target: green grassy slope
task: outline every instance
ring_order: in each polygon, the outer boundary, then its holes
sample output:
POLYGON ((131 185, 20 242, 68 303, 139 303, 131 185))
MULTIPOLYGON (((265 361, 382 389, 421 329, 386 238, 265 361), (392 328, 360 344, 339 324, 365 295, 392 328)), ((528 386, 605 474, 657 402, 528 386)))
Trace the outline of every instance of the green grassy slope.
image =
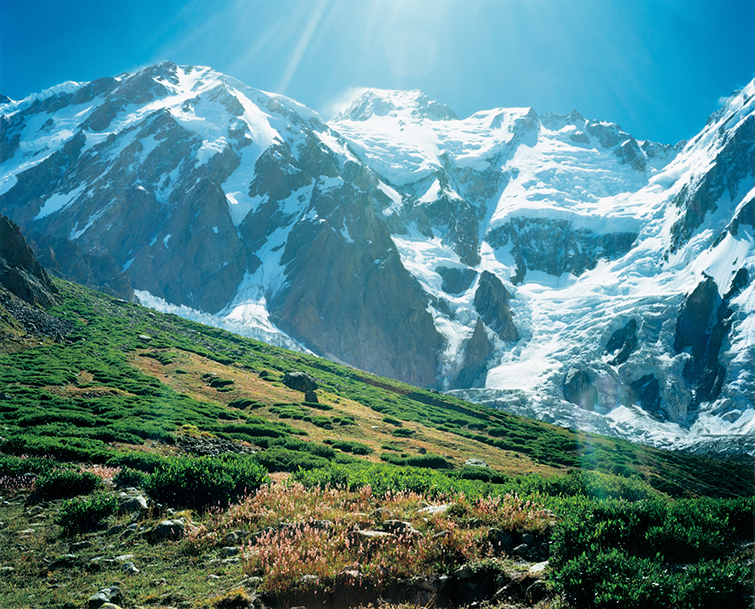
POLYGON ((147 449, 173 453, 178 436, 203 434, 240 441, 278 453, 280 459, 269 458, 270 469, 294 470, 331 461, 349 462, 357 459, 462 471, 466 458, 481 458, 502 476, 534 472, 549 475, 574 467, 645 480, 653 487, 676 496, 732 496, 753 492, 753 470, 748 464, 725 462, 658 450, 614 439, 582 433, 515 416, 335 364, 328 361, 274 347, 173 316, 162 314, 60 281, 61 303, 49 313, 71 324, 62 343, 39 337, 18 338, 20 333, 1 315, 4 352, 0 357, 0 451, 16 454, 51 455, 59 459, 104 462, 118 452, 147 449), (280 379, 289 371, 306 371, 318 381, 318 405, 304 403, 304 394, 284 387, 280 379))

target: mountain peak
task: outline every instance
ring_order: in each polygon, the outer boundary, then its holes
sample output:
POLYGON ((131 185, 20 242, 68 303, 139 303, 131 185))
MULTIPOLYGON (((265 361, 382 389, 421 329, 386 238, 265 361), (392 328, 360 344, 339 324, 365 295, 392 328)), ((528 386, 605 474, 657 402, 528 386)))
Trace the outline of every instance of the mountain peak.
POLYGON ((340 113, 334 118, 334 122, 349 120, 354 121, 365 121, 374 116, 385 116, 415 118, 424 118, 432 120, 457 120, 458 118, 454 112, 446 106, 430 99, 420 90, 401 91, 397 90, 368 89, 350 104, 348 108, 340 113))

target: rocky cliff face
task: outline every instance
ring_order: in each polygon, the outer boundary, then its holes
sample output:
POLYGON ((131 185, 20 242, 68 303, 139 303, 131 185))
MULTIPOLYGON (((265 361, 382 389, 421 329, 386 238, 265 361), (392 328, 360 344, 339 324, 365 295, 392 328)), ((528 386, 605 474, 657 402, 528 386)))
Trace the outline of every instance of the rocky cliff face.
POLYGON ((28 304, 43 308, 47 308, 54 304, 57 290, 50 280, 44 269, 37 260, 17 225, 6 217, 0 215, 0 286, 28 304))
POLYGON ((752 335, 755 209, 754 84, 733 96, 695 139, 675 146, 637 141, 617 125, 583 118, 579 113, 540 115, 531 108, 493 109, 464 119, 418 92, 368 91, 328 124, 293 100, 253 89, 209 69, 163 63, 135 73, 81 84, 68 83, 21 101, 0 100, 0 210, 29 231, 44 263, 57 273, 129 297, 131 286, 143 302, 283 345, 302 349, 416 384, 463 392, 466 397, 571 426, 675 447, 751 433, 755 424, 755 359, 752 335))

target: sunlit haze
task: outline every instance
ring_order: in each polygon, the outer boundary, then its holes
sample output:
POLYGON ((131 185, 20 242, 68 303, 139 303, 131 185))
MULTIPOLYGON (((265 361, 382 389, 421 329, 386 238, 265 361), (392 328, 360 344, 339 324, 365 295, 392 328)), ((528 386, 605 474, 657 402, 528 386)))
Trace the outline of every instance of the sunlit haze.
POLYGON ((15 100, 67 80, 85 81, 133 70, 162 60, 191 65, 207 65, 262 90, 285 94, 310 107, 328 119, 361 88, 421 89, 431 98, 451 107, 460 118, 493 107, 533 107, 538 113, 578 111, 588 118, 615 122, 637 138, 673 143, 697 134, 720 100, 755 77, 755 3, 750 0, 577 0, 317 0, 149 1, 111 2, 44 0, 0 0, 0 92, 15 100))

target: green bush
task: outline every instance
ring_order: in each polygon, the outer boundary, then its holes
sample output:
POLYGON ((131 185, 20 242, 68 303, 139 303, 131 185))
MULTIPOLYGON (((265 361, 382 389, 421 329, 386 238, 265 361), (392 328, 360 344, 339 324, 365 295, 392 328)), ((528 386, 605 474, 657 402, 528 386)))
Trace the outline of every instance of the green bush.
POLYGON ((43 500, 49 500, 74 497, 78 495, 88 494, 95 490, 101 483, 101 479, 97 476, 89 472, 82 472, 70 469, 59 469, 43 475, 38 478, 36 482, 36 495, 43 500))
POLYGON ((499 473, 488 467, 473 466, 465 465, 458 473, 458 477, 463 479, 476 480, 501 484, 505 483, 510 479, 504 474, 499 473))
POLYGON ((336 440, 326 440, 325 443, 329 444, 335 448, 345 452, 351 453, 357 455, 367 455, 375 452, 370 447, 362 443, 356 441, 336 440))
POLYGON ((114 514, 117 508, 117 498, 111 495, 101 494, 96 494, 90 497, 78 497, 64 501, 55 522, 63 528, 64 534, 70 535, 98 529, 104 520, 114 514))
POLYGON ((126 488, 130 487, 139 488, 144 488, 150 475, 140 470, 124 467, 114 475, 113 482, 117 488, 126 488))
POLYGON ((255 455, 261 465, 271 472, 296 472, 300 470, 309 470, 328 467, 330 464, 330 460, 313 454, 292 450, 278 446, 273 446, 255 455))
POLYGON ((34 475, 47 474, 59 465, 51 459, 42 457, 21 457, 10 455, 0 455, 0 477, 9 476, 21 476, 25 474, 34 474, 34 475))
POLYGON ((157 502, 173 508, 187 508, 202 511, 214 506, 226 507, 245 493, 255 490, 268 480, 267 473, 253 457, 234 456, 225 458, 172 458, 158 468, 145 482, 144 487, 149 496, 157 502))
POLYGON ((152 473, 160 466, 166 464, 166 458, 156 454, 140 452, 132 452, 130 453, 121 453, 111 458, 107 461, 107 465, 113 467, 124 467, 133 469, 148 473, 152 473))

